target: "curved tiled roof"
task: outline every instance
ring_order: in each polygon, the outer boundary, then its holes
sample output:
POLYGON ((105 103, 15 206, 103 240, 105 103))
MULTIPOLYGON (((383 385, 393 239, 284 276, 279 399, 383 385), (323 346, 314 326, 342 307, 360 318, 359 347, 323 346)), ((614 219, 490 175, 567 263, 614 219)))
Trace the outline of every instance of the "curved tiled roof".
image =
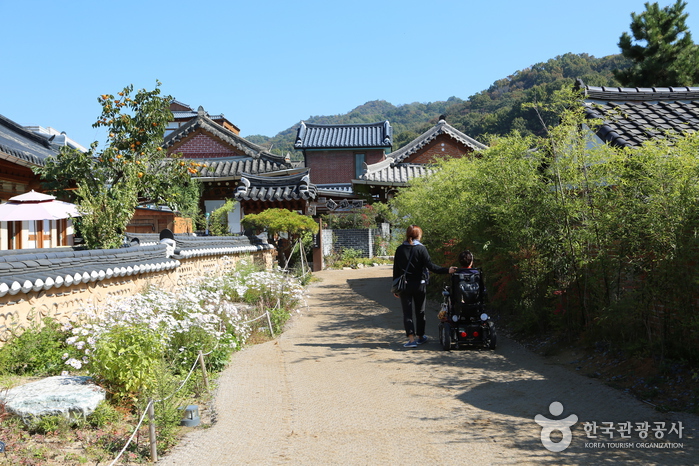
POLYGON ((383 161, 373 164, 367 166, 365 171, 355 183, 360 184, 366 184, 379 185, 383 184, 390 185, 405 185, 412 179, 422 177, 434 170, 427 164, 398 163, 390 156, 383 161))
POLYGON ((29 131, 13 121, 1 115, 0 116, 0 155, 5 154, 5 158, 9 158, 14 162, 26 166, 43 166, 47 157, 56 155, 59 149, 52 145, 47 139, 29 131))
POLYGON ((446 135, 454 139, 464 145, 474 150, 486 149, 487 146, 468 136, 450 125, 442 118, 437 124, 416 138, 405 146, 387 155, 393 158, 397 164, 399 163, 422 149, 440 135, 446 135))
POLYGON ((252 173, 257 174, 273 172, 289 168, 292 165, 286 162, 282 163, 263 156, 258 158, 244 157, 231 157, 211 159, 201 159, 197 161, 206 164, 200 171, 196 178, 239 178, 245 173, 252 173))
POLYGON ((576 86, 585 96, 584 108, 587 118, 603 121, 595 129, 597 136, 604 141, 619 147, 631 147, 638 146, 650 139, 663 136, 670 132, 679 133, 699 131, 699 87, 644 88, 616 88, 587 86, 578 79, 576 86))
POLYGON ((235 199, 239 201, 246 200, 274 201, 285 200, 311 200, 317 198, 317 189, 315 185, 310 182, 309 170, 307 169, 299 173, 282 176, 257 176, 246 174, 242 177, 239 185, 235 193, 235 199))
POLYGON ((583 83, 577 82, 577 87, 584 92, 586 99, 591 100, 598 100, 608 102, 652 101, 671 100, 699 100, 699 87, 688 87, 684 86, 672 87, 634 88, 588 86, 583 83))
MULTIPOLYGON (((199 114, 193 110, 186 111, 178 110, 173 110, 172 112, 174 119, 194 118, 199 114)), ((217 115, 213 115, 207 114, 208 117, 213 120, 225 118, 223 114, 217 115)))
POLYGON ((179 261, 166 257, 166 245, 162 244, 103 250, 53 249, 16 250, 4 252, 0 257, 0 297, 4 296, 63 287, 81 283, 95 282, 110 278, 172 269, 179 266, 179 261))
MULTIPOLYGON (((227 254, 241 254, 254 252, 264 250, 272 249, 275 247, 268 243, 265 238, 256 236, 198 236, 179 234, 175 234, 174 238, 176 245, 172 258, 177 259, 227 254)), ((151 233, 147 234, 133 233, 126 234, 130 239, 138 238, 142 244, 152 242, 159 242, 160 238, 159 234, 151 233)))
POLYGON ((379 122, 368 124, 340 124, 332 125, 308 124, 302 121, 298 130, 294 146, 297 149, 326 149, 392 147, 392 128, 388 121, 379 122))
POLYGON ((319 194, 329 195, 342 194, 353 194, 353 189, 351 183, 331 183, 327 184, 322 184, 316 185, 318 189, 319 194))

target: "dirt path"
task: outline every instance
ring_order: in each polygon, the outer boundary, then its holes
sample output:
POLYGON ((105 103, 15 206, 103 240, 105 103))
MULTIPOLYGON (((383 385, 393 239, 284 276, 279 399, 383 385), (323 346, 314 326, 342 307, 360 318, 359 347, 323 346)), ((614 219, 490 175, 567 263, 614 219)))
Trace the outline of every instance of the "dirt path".
MULTIPOLYGON (((427 332, 434 340, 415 349, 405 349, 399 301, 389 294, 391 267, 384 266, 358 270, 324 271, 317 274, 321 281, 310 287, 309 307, 278 340, 248 348, 236 354, 219 381, 215 405, 217 421, 211 428, 196 430, 158 464, 194 465, 261 464, 395 464, 414 463, 436 465, 491 464, 613 464, 631 462, 646 464, 698 464, 697 436, 699 421, 695 416, 659 412, 625 394, 548 362, 512 341, 501 337, 497 351, 463 350, 443 352, 436 339, 436 309, 429 309, 427 332), (579 422, 572 427, 572 444, 560 453, 549 452, 541 443, 542 428, 533 420, 537 413, 556 420, 575 414, 579 422), (683 437, 665 432, 665 440, 680 444, 671 449, 643 448, 640 443, 658 442, 651 431, 648 439, 641 439, 634 425, 645 422, 684 425, 683 437), (612 438, 598 430, 596 439, 588 439, 582 422, 611 423, 633 422, 630 439, 620 439, 617 430, 612 438), (565 408, 560 416, 549 414, 549 405, 556 400, 565 408)), ((553 434, 553 441, 561 440, 560 434, 553 434)))

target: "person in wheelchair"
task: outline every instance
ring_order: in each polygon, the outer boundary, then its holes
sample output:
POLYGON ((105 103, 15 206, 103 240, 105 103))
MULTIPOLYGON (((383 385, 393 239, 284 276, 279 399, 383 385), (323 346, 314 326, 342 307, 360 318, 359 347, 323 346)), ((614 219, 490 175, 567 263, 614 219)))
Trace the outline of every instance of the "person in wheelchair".
POLYGON ((451 286, 445 289, 444 295, 445 301, 439 314, 440 324, 440 342, 445 350, 451 349, 453 344, 458 348, 461 345, 481 345, 492 349, 496 348, 496 335, 494 325, 485 311, 485 307, 488 297, 484 279, 481 270, 473 267, 474 255, 467 250, 460 253, 458 259, 460 266, 452 275, 451 286))
POLYGON ((468 249, 460 253, 458 259, 460 266, 452 277, 452 285, 453 294, 457 301, 457 307, 462 308, 469 308, 473 307, 472 309, 482 310, 484 305, 487 301, 487 292, 481 271, 478 269, 473 268, 474 256, 468 249))

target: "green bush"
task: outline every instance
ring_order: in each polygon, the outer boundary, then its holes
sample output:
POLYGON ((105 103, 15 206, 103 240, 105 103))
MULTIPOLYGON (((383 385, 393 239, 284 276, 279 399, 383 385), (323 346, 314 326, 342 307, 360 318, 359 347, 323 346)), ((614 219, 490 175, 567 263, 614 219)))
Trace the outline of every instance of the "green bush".
POLYGON ((288 310, 284 308, 273 308, 269 310, 270 314, 270 318, 274 332, 277 335, 283 332, 284 326, 291 316, 288 310))
POLYGON ((117 422, 121 417, 121 415, 115 408, 105 401, 101 401, 90 415, 87 416, 87 421, 89 425, 100 429, 110 424, 117 422))
POLYGON ((52 318, 45 318, 42 326, 34 326, 25 330, 21 333, 15 330, 7 343, 0 348, 0 373, 9 373, 19 375, 42 376, 50 376, 60 374, 65 368, 64 360, 68 357, 77 357, 80 353, 73 347, 65 343, 70 334, 62 329, 61 325, 52 318))
POLYGON ((91 373, 101 382, 116 399, 138 399, 140 394, 152 388, 157 381, 157 370, 164 357, 164 347, 160 336, 144 324, 132 324, 128 326, 114 326, 101 336, 96 345, 90 364, 91 373))

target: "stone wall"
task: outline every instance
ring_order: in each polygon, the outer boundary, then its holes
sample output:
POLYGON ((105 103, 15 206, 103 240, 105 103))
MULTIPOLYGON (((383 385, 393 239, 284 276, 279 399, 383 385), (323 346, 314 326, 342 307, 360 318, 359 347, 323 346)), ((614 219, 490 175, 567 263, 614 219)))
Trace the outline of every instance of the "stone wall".
POLYGON ((198 277, 205 275, 218 276, 234 269, 237 262, 243 258, 252 257, 255 263, 268 268, 273 268, 276 249, 266 249, 260 251, 236 254, 212 254, 179 259, 179 266, 166 270, 134 274, 129 276, 115 277, 46 290, 21 292, 14 295, 6 294, 0 298, 0 345, 10 336, 9 329, 16 328, 21 329, 40 324, 45 317, 51 317, 62 322, 78 318, 81 310, 88 306, 93 306, 98 310, 111 300, 131 296, 138 293, 151 286, 167 291, 175 291, 191 283, 198 277))

